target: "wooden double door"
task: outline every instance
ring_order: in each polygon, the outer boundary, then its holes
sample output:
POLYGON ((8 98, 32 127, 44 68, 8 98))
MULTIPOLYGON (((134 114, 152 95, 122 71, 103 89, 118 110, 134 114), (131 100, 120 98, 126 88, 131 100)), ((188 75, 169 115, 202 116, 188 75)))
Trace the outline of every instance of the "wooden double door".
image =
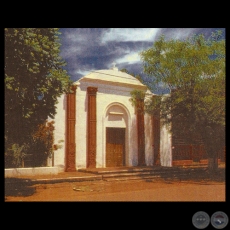
POLYGON ((124 166, 125 164, 125 128, 108 128, 107 126, 106 131, 106 167, 117 167, 124 166))

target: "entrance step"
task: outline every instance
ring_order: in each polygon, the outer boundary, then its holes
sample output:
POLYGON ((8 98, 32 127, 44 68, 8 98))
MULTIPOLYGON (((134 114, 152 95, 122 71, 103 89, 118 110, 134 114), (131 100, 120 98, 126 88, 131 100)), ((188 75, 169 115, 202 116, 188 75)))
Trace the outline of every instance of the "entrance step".
POLYGON ((174 170, 176 169, 171 167, 167 167, 157 166, 151 167, 145 166, 147 167, 117 167, 99 168, 94 168, 78 169, 79 172, 87 172, 97 174, 102 174, 119 173, 127 173, 144 172, 154 172, 161 171, 174 170))
POLYGON ((205 170, 205 168, 190 168, 170 167, 166 167, 158 166, 156 167, 130 167, 108 168, 101 168, 83 169, 79 169, 78 171, 91 173, 99 175, 101 175, 103 180, 111 181, 112 180, 119 180, 140 179, 152 179, 157 178, 172 179, 179 179, 188 178, 193 175, 198 175, 198 177, 203 175, 205 170))

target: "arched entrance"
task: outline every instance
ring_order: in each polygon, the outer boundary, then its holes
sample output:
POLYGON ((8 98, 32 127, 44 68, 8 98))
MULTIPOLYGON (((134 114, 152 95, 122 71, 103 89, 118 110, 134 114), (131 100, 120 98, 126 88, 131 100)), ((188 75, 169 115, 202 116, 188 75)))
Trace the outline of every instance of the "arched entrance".
POLYGON ((105 119, 104 128, 105 126, 105 139, 104 143, 105 147, 105 167, 118 167, 125 166, 128 159, 129 150, 128 149, 128 115, 125 107, 121 104, 117 103, 112 103, 108 108, 106 112, 105 119))

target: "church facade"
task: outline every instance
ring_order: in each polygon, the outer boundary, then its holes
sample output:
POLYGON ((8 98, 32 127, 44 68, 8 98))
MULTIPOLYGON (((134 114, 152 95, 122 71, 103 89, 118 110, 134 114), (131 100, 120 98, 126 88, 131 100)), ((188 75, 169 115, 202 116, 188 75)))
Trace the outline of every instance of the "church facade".
POLYGON ((64 171, 75 171, 82 168, 97 168, 131 166, 153 166, 156 164, 167 166, 172 166, 172 158, 171 137, 166 127, 160 127, 160 122, 152 116, 146 113, 139 113, 130 101, 131 96, 130 92, 134 90, 141 90, 146 92, 146 100, 153 95, 144 84, 134 77, 115 68, 107 70, 100 70, 94 71, 83 77, 74 83, 72 87, 72 93, 63 95, 59 98, 57 106, 57 113, 55 117, 54 143, 62 146, 54 151, 53 162, 53 166, 57 166, 64 171))

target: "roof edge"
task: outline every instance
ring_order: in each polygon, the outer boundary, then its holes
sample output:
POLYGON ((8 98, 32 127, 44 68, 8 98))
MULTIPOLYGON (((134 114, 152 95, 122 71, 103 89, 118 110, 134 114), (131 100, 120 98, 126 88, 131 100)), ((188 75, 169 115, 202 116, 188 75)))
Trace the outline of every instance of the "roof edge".
POLYGON ((123 86, 128 87, 126 86, 133 88, 145 89, 146 91, 148 88, 148 87, 140 82, 140 84, 134 84, 126 82, 122 82, 112 81, 110 79, 110 81, 99 79, 83 78, 82 78, 77 81, 79 82, 89 82, 102 83, 108 85, 112 85, 123 86))

